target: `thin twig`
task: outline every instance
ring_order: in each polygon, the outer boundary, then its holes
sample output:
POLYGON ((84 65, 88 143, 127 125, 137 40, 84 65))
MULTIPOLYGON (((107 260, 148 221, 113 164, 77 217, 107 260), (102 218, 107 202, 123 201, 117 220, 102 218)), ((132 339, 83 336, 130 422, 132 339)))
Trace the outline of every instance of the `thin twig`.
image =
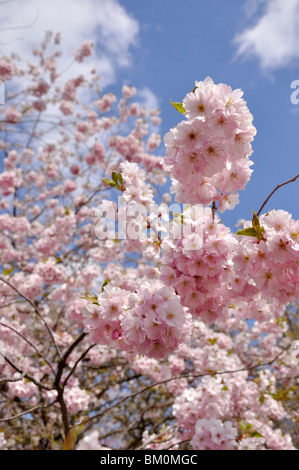
POLYGON ((211 207, 212 211, 212 218, 214 221, 215 217, 215 212, 217 209, 216 203, 214 199, 213 201, 212 208, 211 207))
POLYGON ((56 343, 53 335, 47 323, 43 317, 34 303, 17 289, 9 282, 1 277, 0 276, 0 281, 4 282, 6 284, 15 291, 18 295, 26 300, 33 308, 39 317, 46 328, 50 336, 57 353, 60 358, 60 352, 56 343))
POLYGON ((66 362, 68 358, 77 345, 80 344, 87 335, 87 333, 82 333, 69 347, 59 362, 55 380, 54 384, 55 388, 59 386, 63 371, 66 365, 66 362))
POLYGON ((53 373, 54 375, 55 373, 55 372, 51 364, 44 356, 35 346, 34 344, 30 342, 27 338, 20 333, 14 328, 2 322, 0 322, 0 325, 11 330, 15 333, 20 337, 33 348, 38 355, 45 361, 50 368, 53 373))
POLYGON ((134 398, 150 389, 160 385, 166 384, 170 382, 175 380, 179 380, 183 378, 201 378, 211 376, 233 374, 241 372, 247 372, 256 369, 260 367, 264 367, 272 365, 279 357, 291 347, 292 343, 291 343, 286 347, 272 360, 266 363, 257 364, 246 368, 241 368, 236 370, 232 370, 216 372, 212 373, 196 374, 188 374, 174 377, 149 385, 141 390, 135 392, 131 394, 124 397, 116 403, 110 406, 101 412, 90 417, 80 424, 85 424, 95 419, 100 418, 110 411, 114 408, 118 406, 130 398, 134 398))
POLYGON ((22 376, 21 376, 17 378, 8 378, 0 379, 0 385, 7 383, 17 382, 23 380, 24 376, 23 374, 22 376))
POLYGON ((0 352, 0 354, 11 367, 21 374, 23 378, 26 378, 32 382, 39 388, 44 390, 49 391, 53 390, 54 389, 50 387, 43 384, 37 380, 29 374, 24 371, 17 366, 14 362, 5 355, 0 352))
POLYGON ((258 216, 262 213, 261 212, 270 199, 274 194, 277 190, 286 185, 292 182, 295 182, 299 177, 299 173, 298 175, 291 179, 281 184, 277 185, 277 186, 270 194, 264 202, 261 207, 257 213, 257 217, 258 216))
POLYGON ((63 383, 63 388, 65 387, 69 379, 74 372, 77 366, 84 358, 93 347, 95 347, 95 344, 93 344, 85 351, 82 354, 79 358, 75 363, 74 365, 67 376, 63 383))
POLYGON ((41 406, 39 405, 25 411, 13 416, 6 418, 0 419, 0 422, 4 422, 16 419, 25 415, 29 413, 32 413, 38 410, 45 409, 50 407, 54 404, 55 404, 57 400, 56 400, 45 406, 41 406))
POLYGON ((167 450, 169 450, 175 446, 178 446, 185 443, 188 443, 192 440, 190 439, 185 439, 187 440, 180 441, 176 443, 171 445, 171 446, 166 449, 167 450))
POLYGON ((82 333, 69 347, 59 362, 54 384, 54 386, 57 391, 57 400, 59 403, 61 410, 65 436, 66 437, 70 429, 69 424, 69 420, 67 407, 64 398, 64 383, 62 386, 60 382, 68 358, 72 352, 83 340, 87 335, 87 333, 82 333))

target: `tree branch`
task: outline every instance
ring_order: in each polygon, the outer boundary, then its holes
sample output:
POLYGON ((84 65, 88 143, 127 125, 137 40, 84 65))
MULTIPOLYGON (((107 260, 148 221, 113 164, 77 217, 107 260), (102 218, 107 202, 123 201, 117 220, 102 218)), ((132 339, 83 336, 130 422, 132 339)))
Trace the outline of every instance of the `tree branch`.
POLYGON ((44 356, 34 345, 33 343, 32 343, 25 337, 15 329, 12 327, 2 322, 0 322, 0 325, 11 330, 24 340, 24 341, 32 347, 35 351, 46 363, 50 368, 53 373, 54 374, 55 374, 54 370, 51 364, 44 356))
POLYGON ((299 177, 299 173, 298 175, 291 179, 281 184, 277 185, 277 186, 270 194, 264 202, 257 213, 257 217, 258 216, 262 213, 261 212, 270 199, 274 194, 277 190, 286 185, 292 182, 295 182, 299 177))
POLYGON ((32 382, 39 388, 44 390, 49 391, 53 390, 54 389, 50 387, 45 385, 38 381, 33 377, 29 374, 20 369, 16 364, 14 364, 12 360, 11 360, 5 355, 0 352, 0 354, 10 366, 23 376, 22 377, 22 378, 26 378, 32 382))
POLYGON ((9 282, 1 277, 0 276, 0 281, 4 282, 6 284, 15 291, 18 295, 26 300, 33 308, 42 322, 46 328, 51 338, 53 344, 59 357, 60 357, 60 352, 56 343, 53 335, 47 323, 43 317, 34 303, 17 289, 9 282))
POLYGON ((141 390, 135 392, 131 394, 124 397, 116 403, 110 406, 103 411, 90 417, 84 420, 84 424, 85 424, 95 419, 100 418, 110 411, 114 408, 118 406, 130 398, 134 398, 139 395, 157 386, 165 384, 175 380, 179 380, 183 378, 203 378, 203 377, 220 375, 233 374, 241 372, 247 372, 256 369, 260 367, 265 367, 271 365, 285 352, 291 347, 292 343, 291 343, 286 347, 272 360, 266 363, 257 364, 246 368, 241 368, 236 370, 232 370, 216 372, 212 373, 196 374, 189 374, 178 376, 173 377, 169 379, 151 384, 141 390))

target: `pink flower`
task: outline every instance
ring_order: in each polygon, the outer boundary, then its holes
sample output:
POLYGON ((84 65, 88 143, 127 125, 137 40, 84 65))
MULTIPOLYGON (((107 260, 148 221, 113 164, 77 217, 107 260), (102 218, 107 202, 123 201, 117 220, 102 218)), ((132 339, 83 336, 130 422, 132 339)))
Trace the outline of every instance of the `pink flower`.
POLYGON ((128 85, 123 85, 122 90, 123 95, 125 98, 129 98, 133 97, 136 93, 137 91, 135 87, 128 85))
POLYGON ((85 58, 91 55, 92 55, 93 51, 94 44, 89 40, 87 40, 83 42, 79 48, 74 54, 75 60, 80 63, 82 63, 85 58))
POLYGON ((18 110, 18 109, 14 107, 11 107, 7 109, 5 113, 5 118, 7 123, 16 124, 18 124, 22 119, 22 115, 18 110))
POLYGON ((77 185, 74 181, 68 180, 66 181, 65 181, 64 185, 64 189, 65 193, 69 193, 77 189, 77 185))
POLYGON ((252 125, 252 117, 247 108, 240 90, 232 91, 230 87, 222 84, 216 85, 208 78, 203 82, 196 82, 196 86, 193 92, 189 93, 183 101, 186 116, 188 120, 180 123, 165 136, 166 154, 164 168, 171 176, 173 184, 171 189, 176 195, 176 201, 186 203, 200 203, 209 206, 215 199, 219 202, 220 210, 232 209, 238 201, 237 192, 244 189, 252 172, 249 168, 252 163, 248 157, 252 153, 251 142, 255 133, 255 129, 252 125))

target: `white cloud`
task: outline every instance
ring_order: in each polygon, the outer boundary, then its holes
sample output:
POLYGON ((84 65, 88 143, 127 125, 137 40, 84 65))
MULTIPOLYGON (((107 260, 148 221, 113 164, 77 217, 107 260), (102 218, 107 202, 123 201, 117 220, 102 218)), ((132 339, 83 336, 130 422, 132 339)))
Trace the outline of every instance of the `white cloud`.
POLYGON ((256 58, 259 60, 261 67, 265 70, 269 71, 289 65, 294 61, 298 62, 299 56, 299 45, 298 41, 299 35, 299 0, 251 0, 247 2, 247 16, 253 16, 262 4, 264 7, 262 15, 256 20, 254 24, 235 36, 234 41, 238 47, 236 57, 245 59, 256 58))
MULTIPOLYGON (((88 60, 88 65, 82 64, 76 64, 76 73, 83 73, 95 66, 102 76, 103 80, 103 86, 113 83, 116 77, 116 73, 119 68, 129 67, 132 61, 131 48, 137 45, 139 26, 137 20, 133 18, 117 0, 11 0, 0 5, 0 53, 6 54, 13 51, 23 58, 28 59, 32 48, 37 46, 42 40, 46 30, 62 33, 62 50, 67 64, 73 59, 73 52, 85 39, 90 39, 96 44, 96 53, 93 59, 88 60)), ((74 74, 74 67, 71 72, 74 74)))
POLYGON ((144 107, 149 110, 152 109, 157 109, 161 106, 159 106, 159 101, 157 97, 150 88, 146 87, 142 87, 138 92, 138 100, 141 106, 144 107))
POLYGON ((244 11, 247 19, 249 19, 253 17, 258 11, 261 6, 262 5, 269 0, 246 0, 245 4, 244 5, 244 11))

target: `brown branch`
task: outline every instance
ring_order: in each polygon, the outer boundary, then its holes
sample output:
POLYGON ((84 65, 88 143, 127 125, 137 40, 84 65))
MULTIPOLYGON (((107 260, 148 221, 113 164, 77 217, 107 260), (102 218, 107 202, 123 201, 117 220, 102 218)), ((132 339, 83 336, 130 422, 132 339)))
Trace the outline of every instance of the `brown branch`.
POLYGON ((32 343, 25 337, 14 328, 2 322, 0 322, 0 325, 11 330, 15 333, 20 337, 35 350, 35 351, 46 363, 50 368, 53 373, 54 374, 55 374, 54 370, 51 364, 44 356, 35 346, 33 343, 32 343))
POLYGON ((212 218, 214 221, 215 217, 215 213, 217 209, 216 203, 214 199, 213 201, 212 208, 211 207, 212 213, 212 218))
POLYGON ((49 391, 53 390, 54 389, 50 387, 45 385, 38 381, 33 377, 32 376, 21 369, 15 364, 14 364, 12 360, 10 360, 7 356, 3 355, 0 352, 0 354, 11 367, 21 374, 22 378, 26 378, 32 382, 39 388, 44 390, 49 391))
POLYGON ((87 335, 87 333, 82 333, 69 347, 59 362, 58 367, 58 368, 55 380, 54 385, 57 388, 59 386, 63 371, 66 365, 66 362, 68 358, 77 345, 80 344, 87 335))
POLYGON ((34 303, 17 289, 9 282, 1 277, 0 276, 0 281, 4 282, 6 284, 15 291, 18 295, 26 300, 33 308, 42 322, 46 328, 51 338, 53 344, 59 357, 60 357, 60 352, 56 343, 53 335, 47 323, 43 317, 34 303))
POLYGON ((2 384, 16 382, 20 381, 25 377, 23 376, 16 378, 8 378, 0 379, 0 385, 2 384))
MULTIPOLYGON (((37 9, 35 19, 29 24, 17 26, 13 27, 14 26, 3 28, 0 29, 0 32, 9 31, 24 29, 30 28, 35 24, 38 19, 39 15, 39 9, 37 9)), ((7 2, 2 2, 5 3, 9 3, 7 2)))
MULTIPOLYGON (((148 445, 152 443, 158 443, 162 441, 159 441, 159 439, 168 433, 173 431, 176 429, 176 425, 173 425, 165 430, 165 431, 159 434, 147 441, 139 447, 138 447, 134 450, 141 450, 145 448, 148 445)), ((164 441, 162 442, 166 442, 174 437, 173 435, 171 438, 164 441)))
POLYGON ((121 404, 130 398, 134 398, 139 395, 157 386, 166 384, 170 382, 175 380, 179 380, 183 378, 201 378, 211 376, 233 374, 241 372, 247 372, 256 369, 260 367, 264 367, 269 366, 276 362, 279 357, 291 347, 292 343, 291 343, 286 347, 272 360, 266 363, 257 364, 246 368, 241 368, 236 370, 232 370, 216 372, 200 374, 188 374, 174 377, 149 385, 141 390, 135 392, 131 394, 124 397, 116 403, 110 406, 101 412, 90 417, 80 424, 85 424, 97 418, 102 418, 105 414, 121 404))
POLYGON ((167 450, 169 450, 175 446, 178 445, 178 446, 185 443, 188 443, 192 440, 190 439, 185 439, 187 440, 180 441, 176 443, 171 445, 171 446, 166 449, 167 450))
POLYGON ((41 406, 39 405, 25 411, 13 416, 6 418, 0 419, 0 422, 5 422, 16 419, 25 415, 29 413, 33 413, 35 411, 48 408, 52 406, 57 400, 56 400, 45 406, 41 406))
POLYGON ((59 362, 54 384, 54 386, 57 391, 57 400, 59 403, 61 410, 65 436, 66 437, 68 433, 70 428, 69 424, 69 420, 67 407, 63 396, 64 392, 64 383, 62 386, 60 383, 63 372, 68 358, 77 345, 79 345, 87 335, 87 333, 82 333, 69 347, 59 362))
POLYGON ((262 213, 261 212, 270 199, 274 194, 277 190, 286 185, 292 182, 295 182, 299 177, 299 173, 298 175, 291 179, 281 184, 277 185, 277 186, 270 194, 264 202, 257 213, 257 217, 258 216, 262 213))
POLYGON ((68 411, 67 408, 63 395, 63 389, 60 385, 57 389, 57 394, 58 392, 57 398, 57 402, 58 400, 61 409, 63 425, 64 429, 65 439, 68 434, 70 428, 69 425, 68 411))
POLYGON ((63 383, 63 387, 64 389, 69 379, 74 372, 77 366, 84 358, 93 347, 95 347, 95 344, 93 344, 85 351, 82 354, 79 358, 75 363, 74 365, 67 376, 63 383))

